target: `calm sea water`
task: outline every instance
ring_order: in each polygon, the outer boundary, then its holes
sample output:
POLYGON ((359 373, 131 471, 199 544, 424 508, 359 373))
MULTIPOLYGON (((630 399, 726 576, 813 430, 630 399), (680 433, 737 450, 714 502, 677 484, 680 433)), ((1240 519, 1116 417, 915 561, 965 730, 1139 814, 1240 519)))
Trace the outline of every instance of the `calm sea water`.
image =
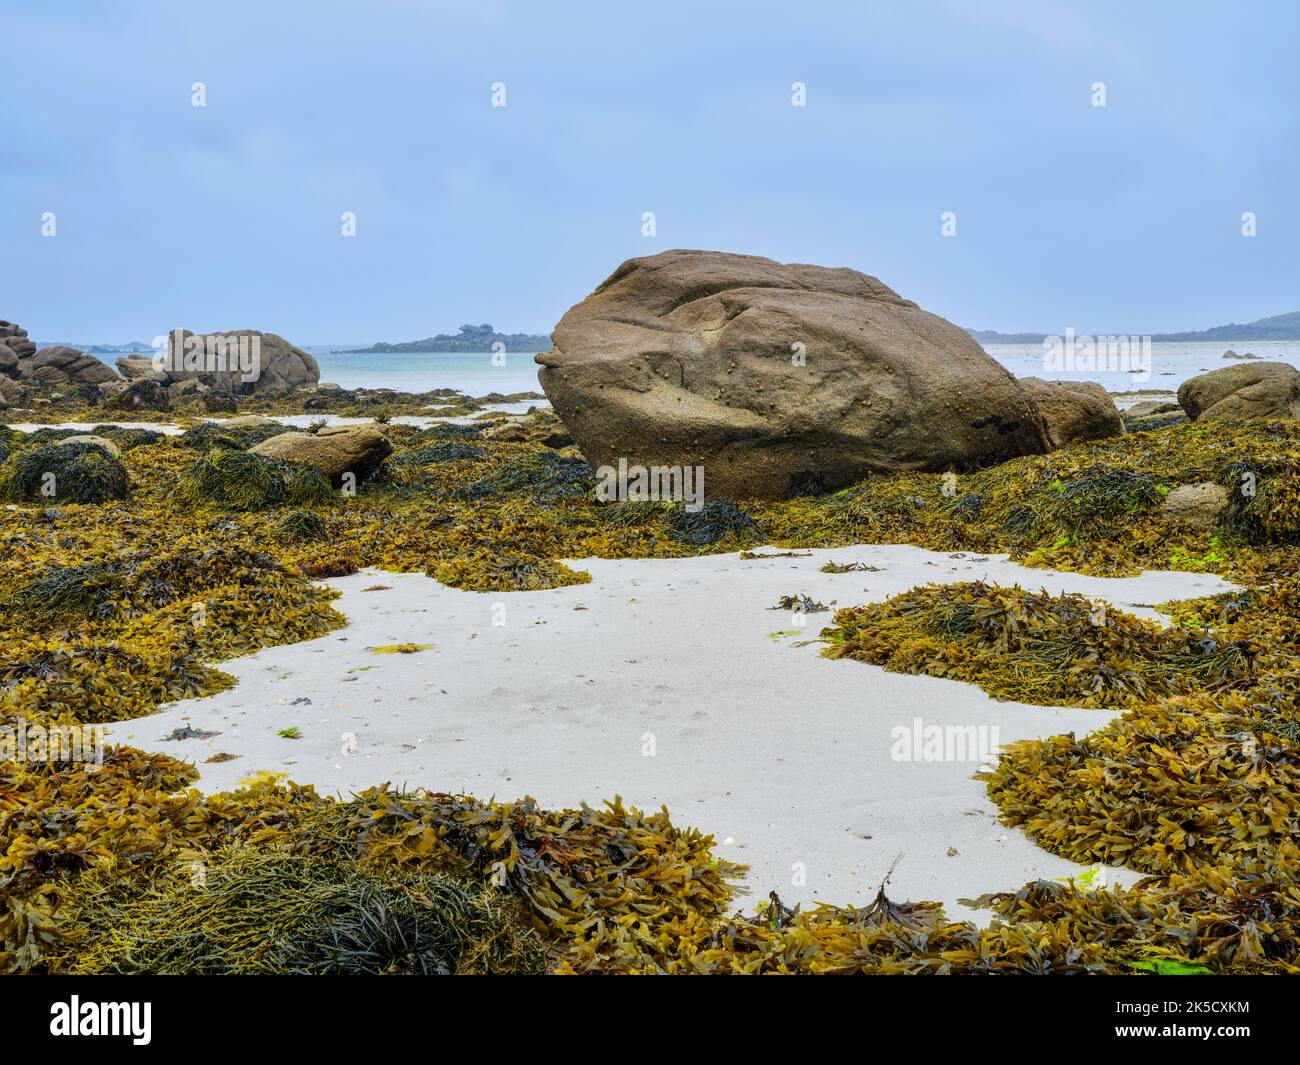
POLYGON ((1229 349, 1239 354, 1253 353, 1262 360, 1287 362, 1300 368, 1300 341, 1217 342, 1163 342, 1150 344, 1150 375, 1142 380, 1145 375, 1101 370, 1066 372, 1048 370, 1045 365, 1045 352, 1042 344, 986 345, 986 351, 1017 377, 1035 376, 1055 380, 1096 380, 1112 392, 1147 389, 1164 389, 1175 391, 1184 381, 1201 373, 1236 364, 1236 360, 1225 360, 1222 355, 1229 349))
POLYGON ((308 351, 318 360, 321 381, 335 383, 344 388, 389 388, 412 392, 421 392, 438 388, 453 388, 472 397, 491 393, 541 392, 537 377, 538 365, 533 361, 533 352, 507 352, 502 366, 493 365, 491 353, 334 353, 327 349, 308 347, 308 351))
MULTIPOLYGON (((541 390, 537 378, 538 367, 531 352, 507 352, 504 366, 494 366, 491 353, 415 353, 405 354, 336 353, 325 347, 308 347, 320 365, 321 380, 345 387, 391 388, 415 393, 438 388, 451 388, 475 397, 495 391, 502 394, 541 390)), ((985 350, 1017 377, 1035 376, 1061 380, 1096 380, 1113 392, 1147 389, 1166 389, 1174 392, 1182 382, 1200 373, 1235 364, 1223 358, 1225 350, 1255 354, 1264 360, 1284 361, 1300 368, 1300 340, 1241 343, 1152 343, 1150 375, 1096 369, 1091 371, 1058 371, 1047 368, 1042 344, 987 345, 985 350)))
MULTIPOLYGON (((332 353, 327 349, 310 349, 320 364, 322 381, 334 382, 343 387, 386 387, 415 392, 438 388, 453 388, 470 395, 540 391, 533 353, 507 353, 505 366, 493 366, 489 353, 367 354, 332 353)), ((1017 377, 1035 376, 1061 380, 1096 380, 1113 392, 1143 389, 1166 389, 1174 392, 1182 382, 1197 374, 1235 364, 1223 358, 1225 351, 1250 352, 1264 360, 1285 361, 1300 368, 1300 341, 1239 343, 1168 342, 1151 344, 1150 375, 1099 369, 1089 371, 1049 370, 1045 365, 1045 353, 1042 344, 987 345, 986 351, 1017 377)))

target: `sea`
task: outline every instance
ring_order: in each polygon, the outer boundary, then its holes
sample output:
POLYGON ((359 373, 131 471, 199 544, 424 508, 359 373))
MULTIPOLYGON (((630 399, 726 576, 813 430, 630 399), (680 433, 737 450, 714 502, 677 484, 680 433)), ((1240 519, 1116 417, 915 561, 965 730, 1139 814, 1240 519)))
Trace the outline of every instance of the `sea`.
MULTIPOLYGON (((1119 369, 1108 368, 1105 356, 1091 362, 1083 356, 1056 361, 1042 343, 985 345, 985 351, 1017 377, 1035 376, 1055 380, 1094 380, 1116 393, 1156 390, 1176 391, 1183 381, 1204 372, 1236 364, 1223 358, 1227 350, 1254 354, 1262 360, 1287 362, 1300 369, 1300 341, 1218 342, 1154 342, 1149 345, 1149 366, 1144 356, 1146 348, 1119 369)), ((494 364, 492 353, 365 353, 336 351, 326 346, 308 346, 307 350, 318 360, 322 382, 333 382, 344 388, 388 388, 415 393, 446 387, 474 397, 492 393, 540 392, 533 352, 508 352, 494 364)), ((112 366, 112 355, 103 359, 112 366)))
MULTIPOLYGON (((1175 391, 1187 378, 1236 363, 1223 357, 1226 351, 1256 355, 1260 360, 1288 362, 1300 369, 1300 341, 1220 342, 1154 342, 1149 345, 1149 365, 1144 358, 1146 349, 1138 347, 1135 354, 1118 368, 1108 368, 1118 361, 1099 354, 1092 362, 1080 352, 1072 359, 1054 359, 1042 343, 985 345, 985 350, 1017 377, 1035 376, 1053 380, 1092 380, 1117 393, 1151 390, 1175 391)), ((469 395, 540 391, 532 352, 506 352, 503 365, 494 365, 491 353, 343 353, 324 348, 308 348, 320 364, 322 381, 337 383, 342 387, 385 387, 414 392, 450 387, 469 395)))

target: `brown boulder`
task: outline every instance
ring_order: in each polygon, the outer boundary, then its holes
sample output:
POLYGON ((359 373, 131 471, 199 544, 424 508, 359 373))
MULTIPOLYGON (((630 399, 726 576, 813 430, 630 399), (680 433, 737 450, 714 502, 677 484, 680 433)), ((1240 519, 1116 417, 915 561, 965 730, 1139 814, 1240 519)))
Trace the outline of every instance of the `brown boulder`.
POLYGON ((1122 435, 1125 431, 1124 420, 1107 391, 1096 382, 1062 382, 1030 377, 1020 379, 1020 384, 1033 399, 1044 417, 1051 446, 1057 448, 1076 442, 1122 435))
POLYGON ((18 358, 23 359, 28 358, 37 352, 36 345, 28 337, 27 331, 14 323, 0 320, 0 342, 10 349, 18 358))
POLYGON ((501 441, 537 443, 552 448, 563 448, 573 444, 573 437, 560 419, 550 412, 538 412, 534 414, 518 417, 512 417, 494 424, 482 433, 484 437, 501 441))
POLYGON ((81 384, 96 384, 117 380, 117 374, 109 367, 98 359, 69 347, 55 346, 41 349, 29 358, 20 358, 19 373, 22 378, 50 385, 81 384))
POLYGON ((875 471, 962 468, 1048 449, 1043 417, 1015 380, 963 330, 903 299, 877 279, 849 269, 779 263, 755 256, 679 250, 626 261, 588 297, 565 314, 552 335, 553 349, 536 355, 542 388, 589 462, 596 467, 629 463, 673 466, 702 465, 706 495, 775 498, 847 485, 875 471))
POLYGON ((1178 401, 1193 421, 1204 419, 1271 419, 1300 417, 1300 372, 1289 364, 1277 362, 1265 362, 1234 365, 1199 375, 1188 380, 1178 389, 1178 401))
POLYGON ((379 429, 373 426, 327 426, 312 434, 300 432, 283 433, 267 439, 251 448, 252 452, 294 462, 306 463, 315 466, 338 484, 346 473, 351 473, 360 481, 372 474, 393 450, 391 443, 379 429))
POLYGON ((162 411, 170 409, 168 393, 159 380, 152 378, 141 378, 136 380, 121 383, 110 386, 106 403, 109 408, 117 410, 135 410, 148 409, 162 411))
POLYGON ((138 353, 116 358, 115 362, 119 374, 127 380, 148 379, 154 379, 164 381, 168 380, 166 373, 156 368, 153 356, 138 353))
POLYGON ((1228 488, 1213 482, 1203 482, 1194 484, 1182 485, 1172 490, 1161 505, 1160 514, 1170 520, 1183 522, 1198 528, 1206 529, 1214 527, 1218 522, 1221 513, 1229 500, 1230 494, 1228 488))
POLYGON ((82 434, 65 437, 51 442, 56 446, 72 444, 89 444, 99 446, 115 458, 120 458, 121 452, 119 446, 113 441, 107 438, 92 434, 82 434))

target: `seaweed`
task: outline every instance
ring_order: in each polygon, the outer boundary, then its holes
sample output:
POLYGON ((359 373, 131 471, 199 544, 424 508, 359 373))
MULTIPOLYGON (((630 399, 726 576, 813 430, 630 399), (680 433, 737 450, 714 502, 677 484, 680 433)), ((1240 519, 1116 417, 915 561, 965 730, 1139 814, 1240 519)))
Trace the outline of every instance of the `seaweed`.
POLYGON ((593 493, 595 484, 591 467, 582 459, 564 455, 544 449, 507 463, 498 471, 453 492, 453 498, 462 501, 472 501, 523 492, 537 501, 552 502, 567 497, 593 493))
MULTIPOLYGON (((131 930, 112 907, 143 905, 149 890, 184 889, 177 867, 222 865, 232 855, 322 859, 329 884, 351 884, 353 872, 448 877, 467 894, 495 891, 540 941, 548 971, 639 973, 1129 973, 1137 971, 1296 972, 1300 937, 1300 590, 1293 548, 1300 495, 1300 425, 1194 423, 1079 445, 959 475, 956 497, 940 473, 883 474, 828 496, 731 503, 694 515, 669 505, 597 504, 585 462, 532 444, 479 438, 483 459, 442 463, 425 477, 370 482, 345 503, 332 493, 279 502, 245 511, 174 489, 220 433, 132 448, 120 429, 98 431, 119 444, 132 493, 84 506, 22 491, 0 518, 7 567, 0 574, 0 722, 103 722, 149 714, 165 701, 217 692, 232 682, 212 664, 274 644, 312 638, 344 624, 314 579, 370 567, 431 574, 461 589, 528 591, 588 580, 561 559, 690 556, 764 541, 790 552, 867 542, 916 544, 944 551, 1008 552, 1022 563, 1111 576, 1177 564, 1222 573, 1248 588, 1167 607, 1166 629, 1077 598, 973 584, 914 590, 883 604, 838 614, 828 651, 979 684, 1002 698, 1116 707, 1123 713, 1094 733, 1012 744, 983 779, 1003 818, 1047 849, 1077 861, 1121 863, 1150 876, 1129 890, 1039 883, 985 897, 994 917, 985 928, 947 918, 936 904, 877 897, 869 907, 788 908, 772 895, 750 912, 734 912, 735 867, 715 856, 708 836, 618 803, 572 811, 378 788, 345 802, 271 780, 218 796, 192 791, 193 767, 126 748, 108 748, 102 765, 0 762, 0 971, 64 971, 123 963, 113 937, 131 930), (1158 503, 1168 488, 1210 480, 1234 490, 1221 526, 1199 530, 1167 520, 1158 503), (317 531, 309 508, 329 502, 327 540, 299 538, 294 529, 317 531)), ((479 426, 418 429, 394 421, 388 430, 402 449, 475 439, 479 426)), ((331 411, 420 413, 415 399, 357 393, 328 399, 331 411)), ((74 455, 82 445, 51 446, 8 431, 4 483, 22 457, 44 450, 74 455)), ((302 398, 253 395, 239 405, 271 413, 302 398)), ((69 401, 50 409, 51 418, 84 422, 100 417, 69 401)), ((355 957, 384 957, 382 937, 358 945, 355 957)))
POLYGON ((40 500, 92 504, 126 499, 130 493, 130 481, 126 468, 102 446, 83 442, 37 446, 14 454, 0 469, 0 498, 12 501, 40 500))
POLYGON ((458 461, 480 461, 485 458, 487 453, 483 448, 460 442, 450 442, 442 444, 421 446, 398 454, 391 460, 400 464, 422 466, 458 461))
POLYGON ((279 536, 286 540, 295 541, 322 541, 327 539, 327 529, 321 518, 308 510, 295 510, 282 517, 277 524, 276 529, 279 536))
POLYGON ((678 504, 666 513, 665 520, 672 538, 680 542, 698 546, 712 545, 731 536, 748 540, 759 534, 759 527, 754 518, 728 500, 713 500, 705 503, 697 509, 691 509, 687 504, 678 504))
POLYGON ((240 450, 214 450, 194 461, 181 472, 170 492, 171 498, 181 505, 196 507, 216 507, 236 511, 262 510, 284 504, 296 506, 324 505, 335 498, 328 479, 311 465, 288 463, 271 457, 240 450))
POLYGON ((471 554, 442 561, 428 568, 428 575, 448 586, 477 591, 514 591, 539 590, 590 582, 590 574, 573 570, 561 562, 543 558, 506 554, 490 549, 483 549, 471 554))
POLYGON ((882 603, 837 611, 834 626, 822 632, 830 644, 824 654, 833 658, 849 657, 897 671, 973 681, 994 697, 1045 705, 1123 707, 1173 695, 1219 690, 1250 677, 1258 647, 1249 638, 1216 637, 1203 629, 1163 628, 1077 595, 1054 596, 975 582, 917 588, 882 603))
POLYGON ((518 904, 490 887, 463 882, 441 874, 413 874, 315 856, 229 848, 192 865, 163 866, 147 881, 109 863, 81 875, 62 919, 85 932, 76 942, 76 952, 61 970, 73 974, 271 974, 342 975, 521 974, 542 972, 545 955, 536 934, 524 926, 518 904))

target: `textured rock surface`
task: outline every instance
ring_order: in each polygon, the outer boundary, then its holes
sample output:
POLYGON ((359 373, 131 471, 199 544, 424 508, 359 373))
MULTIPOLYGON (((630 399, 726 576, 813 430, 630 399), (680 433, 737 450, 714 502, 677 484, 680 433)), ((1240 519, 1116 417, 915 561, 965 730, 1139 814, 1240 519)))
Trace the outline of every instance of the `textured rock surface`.
POLYGON ((52 385, 75 383, 97 384, 115 380, 118 376, 111 368, 96 358, 69 347, 55 346, 41 349, 29 358, 20 357, 19 374, 22 379, 52 385))
POLYGON ((1054 449, 1070 443, 1114 436, 1125 433, 1124 420, 1110 396, 1102 386, 1094 382, 1055 382, 1033 377, 1020 379, 1020 383, 1033 399, 1045 419, 1049 441, 1054 449))
POLYGON ((1182 485, 1171 491, 1161 506, 1161 514, 1168 519, 1185 522, 1199 528, 1210 528, 1216 525, 1220 514, 1229 501, 1229 490, 1224 486, 1211 482, 1182 485))
POLYGON ((190 338, 197 335, 183 330, 178 344, 176 331, 170 334, 165 369, 170 382, 198 379, 212 390, 235 393, 287 391, 313 386, 319 381, 319 366, 311 355, 278 335, 251 330, 237 330, 211 334, 199 334, 209 355, 195 359, 186 349, 190 338), (232 340, 237 344, 242 336, 249 345, 257 341, 257 372, 254 380, 244 380, 252 375, 241 369, 230 345, 222 342, 232 340))
POLYGON ((375 471, 393 449, 387 437, 374 426, 335 426, 322 428, 315 434, 296 432, 279 434, 254 446, 251 451, 294 462, 301 462, 315 466, 337 483, 345 473, 351 473, 360 481, 375 471))
POLYGON ((1288 364, 1266 362, 1236 365, 1209 372, 1189 379, 1178 389, 1178 401, 1193 421, 1208 418, 1228 419, 1289 418, 1300 417, 1300 372, 1288 364))
POLYGON ((616 465, 620 458, 647 465, 702 465, 709 497, 784 497, 804 490, 840 488, 874 471, 959 468, 1048 449, 1044 420, 1021 386, 963 330, 898 295, 878 280, 852 270, 779 263, 759 257, 681 250, 626 261, 591 295, 567 312, 553 332, 553 350, 536 355, 545 392, 591 465, 616 465))

